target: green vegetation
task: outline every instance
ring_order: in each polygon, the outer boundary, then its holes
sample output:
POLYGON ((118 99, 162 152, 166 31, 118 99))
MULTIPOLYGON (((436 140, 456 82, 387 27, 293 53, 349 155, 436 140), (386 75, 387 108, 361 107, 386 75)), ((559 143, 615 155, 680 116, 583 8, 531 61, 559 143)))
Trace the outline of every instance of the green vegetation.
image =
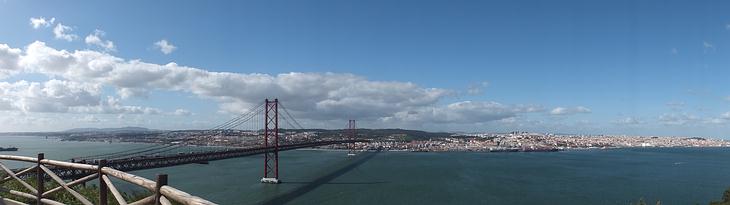
POLYGON ((728 188, 728 189, 724 191, 721 201, 716 201, 710 202, 710 205, 730 205, 730 188, 728 188))
MULTIPOLYGON (((22 185, 22 184, 15 180, 11 180, 1 184, 0 187, 0 197, 11 199, 21 202, 30 204, 34 204, 36 200, 22 197, 15 195, 9 193, 10 189, 27 193, 33 193, 22 185)), ((91 202, 94 204, 99 204, 99 190, 98 186, 94 184, 84 186, 78 185, 72 188, 78 192, 91 202)), ((46 198, 66 204, 83 204, 75 198, 72 194, 65 190, 60 190, 44 198, 46 198)), ((122 193, 127 202, 135 201, 151 195, 151 193, 147 191, 142 192, 122 193)), ((59 185, 54 181, 45 181, 44 186, 46 191, 56 187, 59 185)), ((22 180, 34 187, 37 187, 37 181, 35 177, 28 177, 22 180)), ((108 195, 108 205, 118 205, 111 192, 108 195)), ((2 179, 8 175, 3 174, 2 179)))
MULTIPOLYGON (((730 188, 728 188, 728 189, 724 191, 721 201, 713 201, 708 204, 711 205, 730 205, 730 188)), ((630 205, 648 205, 643 198, 641 198, 635 203, 630 203, 630 205)), ((656 201, 656 205, 661 205, 661 201, 657 200, 659 201, 656 201)))

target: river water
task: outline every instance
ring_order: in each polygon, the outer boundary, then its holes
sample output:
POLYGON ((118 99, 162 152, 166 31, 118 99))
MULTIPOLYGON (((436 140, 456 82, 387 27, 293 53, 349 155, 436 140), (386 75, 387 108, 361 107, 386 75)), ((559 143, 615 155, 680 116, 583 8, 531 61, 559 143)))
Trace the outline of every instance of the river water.
MULTIPOLYGON (((354 157, 347 157, 344 152, 332 151, 298 150, 280 152, 280 178, 284 183, 276 185, 258 183, 262 175, 263 156, 254 156, 216 161, 206 165, 194 164, 132 172, 152 180, 159 173, 167 173, 171 186, 221 204, 454 204, 618 204, 625 205, 643 198, 649 201, 661 200, 663 204, 706 204, 710 201, 719 199, 726 188, 730 186, 730 149, 716 148, 647 148, 641 149, 584 150, 547 153, 425 153, 395 152, 361 153, 354 157)), ((72 157, 124 150, 149 145, 137 144, 82 142, 65 142, 37 137, 1 137, 0 146, 14 145, 22 149, 17 152, 0 152, 6 154, 32 156, 39 152, 45 152, 47 158, 65 160, 72 157)))

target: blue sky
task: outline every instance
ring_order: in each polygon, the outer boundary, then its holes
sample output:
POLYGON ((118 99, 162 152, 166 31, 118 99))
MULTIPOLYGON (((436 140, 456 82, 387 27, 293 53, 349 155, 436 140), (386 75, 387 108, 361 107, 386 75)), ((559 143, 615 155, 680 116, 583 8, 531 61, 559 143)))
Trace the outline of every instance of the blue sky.
MULTIPOLYGON (((119 63, 142 62, 159 66, 174 62, 176 66, 166 73, 179 72, 178 67, 192 68, 214 73, 229 72, 243 75, 244 81, 256 73, 268 76, 273 80, 318 78, 357 83, 295 88, 304 90, 275 91, 298 80, 263 85, 244 83, 255 88, 251 93, 226 91, 228 81, 210 80, 220 90, 200 89, 194 81, 160 85, 161 79, 120 81, 115 70, 102 77, 83 74, 73 65, 61 72, 22 60, 11 61, 19 66, 5 68, 5 100, 6 126, 2 130, 56 130, 82 126, 89 127, 141 126, 166 129, 205 128, 221 122, 261 98, 306 99, 306 103, 291 102, 303 123, 313 127, 339 128, 350 118, 358 118, 365 127, 397 127, 443 131, 494 132, 517 130, 570 133, 722 136, 730 131, 729 51, 730 39, 730 3, 719 1, 336 1, 238 1, 215 2, 139 1, 102 2, 96 1, 56 2, 6 0, 0 3, 0 43, 21 51, 16 59, 30 59, 30 45, 61 51, 89 51, 120 59, 119 63), (38 91, 54 103, 32 104, 37 99, 20 81, 37 82, 41 88, 66 85, 70 93, 90 95, 89 102, 81 102, 77 96, 63 102, 68 95, 38 91), (72 29, 63 33, 78 36, 69 41, 53 33, 59 23, 72 29), (155 43, 163 40, 176 48, 165 54, 155 43), (34 28, 30 18, 49 21, 34 28), (100 41, 86 42, 96 29, 100 41), (60 119, 77 119, 64 123, 44 123, 60 119), (108 101, 110 97, 119 103, 116 111, 108 101), (132 107, 153 110, 149 112, 133 111, 132 107), (301 94, 307 90, 318 90, 311 95, 301 94), (107 42, 113 42, 113 49, 104 48, 107 42), (47 84, 51 79, 67 83, 47 84)), ((82 62, 84 54, 72 55, 76 62, 82 62)), ((158 68, 134 67, 135 72, 158 68)))

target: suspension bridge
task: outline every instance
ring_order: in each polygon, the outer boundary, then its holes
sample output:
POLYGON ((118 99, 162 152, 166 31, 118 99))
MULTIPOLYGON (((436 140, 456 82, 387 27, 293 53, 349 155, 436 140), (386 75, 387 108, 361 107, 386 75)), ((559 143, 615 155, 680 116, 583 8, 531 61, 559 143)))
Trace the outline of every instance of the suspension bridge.
MULTIPOLYGON (((213 138, 224 138, 237 141, 241 145, 248 145, 244 147, 228 148, 222 148, 200 151, 180 151, 190 147, 184 142, 177 144, 162 144, 108 153, 73 158, 72 161, 87 164, 102 165, 122 171, 130 171, 166 167, 195 163, 207 163, 211 161, 254 155, 264 154, 264 161, 262 183, 279 183, 279 151, 339 144, 346 144, 349 150, 348 155, 353 155, 354 143, 366 141, 355 139, 355 120, 349 120, 347 131, 338 138, 316 139, 301 133, 291 130, 306 130, 290 113, 278 99, 271 100, 267 99, 262 103, 254 106, 246 112, 210 129, 198 132, 199 136, 186 137, 187 140, 209 140, 213 138)), ((72 179, 84 176, 89 174, 79 170, 59 170, 59 176, 65 179, 72 179)))
POLYGON ((332 145, 345 144, 348 150, 348 156, 354 155, 355 143, 367 141, 356 138, 355 120, 348 121, 347 131, 335 137, 314 137, 304 132, 299 132, 295 130, 306 130, 277 99, 272 100, 266 99, 263 103, 253 106, 244 113, 210 129, 199 131, 195 134, 173 143, 159 144, 120 151, 72 158, 69 162, 48 160, 41 154, 36 158, 0 155, 0 159, 38 163, 37 165, 23 169, 10 170, 0 162, 0 166, 9 176, 3 178, 0 184, 13 179, 20 181, 20 177, 36 171, 39 186, 35 188, 22 182, 33 193, 9 192, 47 204, 57 204, 44 197, 49 194, 64 189, 71 193, 84 204, 89 204, 87 200, 74 191, 70 187, 98 178, 100 182, 100 202, 106 202, 106 190, 112 191, 119 204, 127 204, 111 183, 107 176, 112 176, 149 189, 157 194, 137 202, 155 202, 155 204, 166 204, 167 198, 186 204, 213 204, 204 200, 167 186, 166 175, 155 182, 126 173, 130 171, 174 166, 195 163, 207 163, 211 161, 263 154, 264 156, 262 183, 277 184, 281 182, 279 171, 279 152, 294 149, 332 145), (202 150, 192 150, 188 145, 211 141, 232 141, 237 147, 222 147, 214 148, 206 147, 202 150), (43 192, 43 182, 49 177, 62 186, 43 192))

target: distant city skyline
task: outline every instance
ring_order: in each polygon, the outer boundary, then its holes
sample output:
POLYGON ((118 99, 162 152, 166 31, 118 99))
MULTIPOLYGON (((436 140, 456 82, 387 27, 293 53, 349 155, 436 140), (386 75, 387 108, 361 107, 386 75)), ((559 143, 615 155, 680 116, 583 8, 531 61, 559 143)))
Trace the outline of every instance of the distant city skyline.
POLYGON ((0 4, 0 131, 55 131, 84 127, 113 127, 136 126, 158 129, 205 129, 218 124, 269 98, 279 98, 306 128, 346 129, 348 119, 356 119, 361 128, 398 128, 458 132, 497 132, 524 131, 553 133, 730 137, 730 20, 730 3, 718 1, 595 1, 283 1, 208 2, 146 1, 100 2, 92 1, 57 2, 5 0, 0 4))

